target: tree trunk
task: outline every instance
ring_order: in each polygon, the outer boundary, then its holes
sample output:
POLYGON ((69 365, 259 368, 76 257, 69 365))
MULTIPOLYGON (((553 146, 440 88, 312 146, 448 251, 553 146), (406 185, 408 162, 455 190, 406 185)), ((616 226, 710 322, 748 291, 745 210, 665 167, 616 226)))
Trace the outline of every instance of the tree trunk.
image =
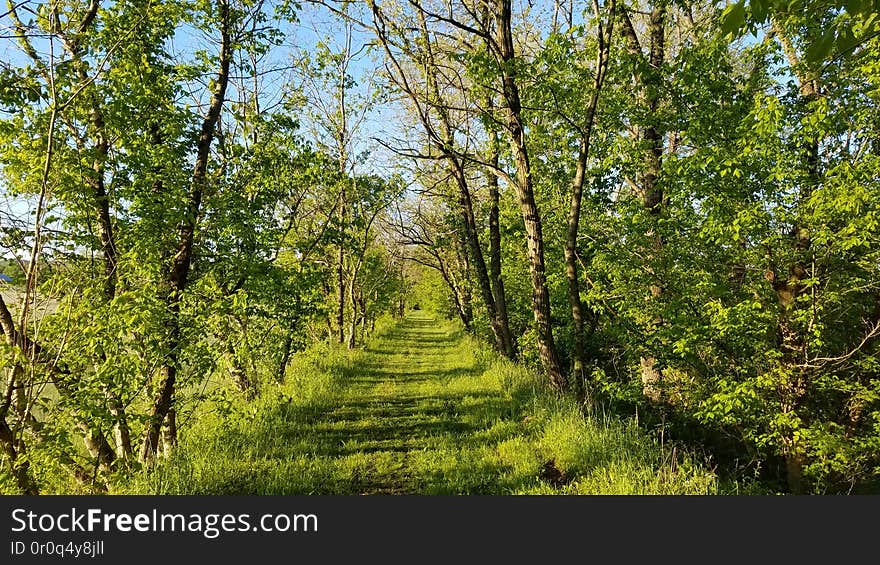
MULTIPOLYGON (((472 330, 473 316, 472 295, 470 283, 471 279, 471 270, 466 237, 460 230, 455 230, 455 258, 460 276, 455 278, 453 269, 449 269, 448 277, 446 272, 441 273, 447 281, 453 291, 461 320, 468 331, 472 330)), ((437 258, 442 268, 443 262, 438 252, 437 258)))
POLYGON ((239 392, 244 393, 246 400, 253 400, 256 396, 256 390, 252 382, 248 377, 246 370, 242 367, 238 361, 234 346, 231 339, 226 339, 226 347, 229 360, 229 369, 232 380, 239 392))
POLYGON ((463 286, 467 283, 457 282, 449 272, 447 268, 441 260, 438 266, 440 274, 450 291, 457 314, 466 331, 470 332, 472 328, 472 312, 470 306, 470 299, 469 294, 463 286))
POLYGON ((347 349, 353 349, 356 345, 356 333, 358 321, 358 311, 355 286, 355 281, 353 278, 349 290, 349 303, 351 310, 351 316, 349 322, 347 345, 347 349))
POLYGON ((108 409, 114 421, 114 438, 118 454, 123 460, 130 459, 133 453, 130 430, 124 408, 119 396, 109 391, 107 395, 108 401, 108 409))
POLYGON ((513 70, 515 55, 513 43, 510 0, 498 0, 496 20, 501 62, 501 70, 504 102, 505 123, 517 169, 515 185, 527 236, 527 246, 533 295, 533 311, 540 356, 545 371, 552 386, 561 392, 568 389, 567 379, 562 367, 553 337, 550 299, 547 285, 544 255, 544 243, 540 216, 534 196, 528 151, 525 142, 525 133, 521 116, 521 106, 518 88, 513 70))
MULTIPOLYGON (((662 188, 657 182, 661 172, 664 136, 652 122, 644 131, 643 138, 646 148, 642 186, 644 207, 648 209, 654 221, 649 236, 653 238, 654 252, 660 252, 664 244, 658 230, 657 220, 664 209, 664 196, 662 188)), ((652 73, 657 73, 665 58, 665 27, 666 5, 662 3, 652 10, 650 21, 650 35, 651 41, 649 57, 649 63, 652 73)), ((643 392, 649 399, 658 402, 663 400, 663 371, 658 367, 654 355, 648 355, 641 359, 643 392)), ((659 107, 659 76, 651 73, 645 86, 649 115, 654 120, 659 107)), ((656 284, 650 284, 649 289, 652 300, 658 300, 663 292, 662 287, 656 284)), ((663 323, 662 318, 655 321, 659 325, 663 323)))
POLYGON ((805 463, 804 456, 800 446, 792 439, 790 439, 791 443, 787 448, 784 456, 786 468, 786 480, 789 492, 795 495, 805 494, 805 487, 803 474, 805 463))
MULTIPOLYGON (((664 136, 655 122, 659 110, 661 89, 659 72, 665 58, 665 38, 666 4, 664 0, 659 0, 652 9, 648 26, 650 44, 647 58, 643 52, 631 21, 626 11, 621 9, 623 28, 629 52, 642 62, 648 68, 636 72, 635 79, 639 86, 639 97, 649 117, 649 124, 642 129, 639 142, 643 149, 643 166, 640 185, 643 207, 649 211, 652 225, 647 234, 653 249, 646 252, 648 259, 647 271, 652 274, 651 259, 664 247, 658 228, 658 220, 664 208, 664 196, 662 187, 658 182, 662 167, 664 136)), ((663 401, 662 387, 663 373, 652 353, 640 358, 642 388, 645 397, 656 402, 663 401)), ((647 286, 652 301, 658 300, 664 289, 652 281, 647 286)), ((663 320, 659 318, 653 322, 657 325, 663 324, 663 320)), ((653 333, 653 329, 649 329, 647 333, 653 333)))
POLYGON ((100 469, 105 472, 112 471, 114 462, 116 458, 116 454, 112 447, 107 440, 105 435, 99 430, 82 422, 79 426, 80 430, 84 435, 84 440, 86 447, 89 452, 96 460, 100 469))
MULTIPOLYGON (((207 182, 207 166, 216 126, 225 98, 232 52, 230 28, 231 18, 228 0, 218 0, 221 34, 220 65, 208 112, 202 122, 198 139, 196 159, 192 180, 192 188, 184 220, 180 228, 177 248, 169 275, 169 290, 166 300, 168 305, 167 338, 166 345, 168 352, 164 363, 160 370, 160 382, 157 394, 153 402, 149 420, 144 435, 140 457, 143 462, 153 459, 158 446, 160 431, 174 405, 174 395, 178 361, 178 351, 182 344, 180 337, 180 307, 183 293, 187 286, 192 260, 194 239, 202 198, 207 182)), ((176 425, 168 428, 170 436, 167 442, 170 448, 176 441, 176 425)))
POLYGON ((283 384, 286 379, 286 371, 291 355, 293 338, 289 335, 285 337, 285 339, 282 348, 282 356, 279 365, 279 367, 276 378, 278 382, 283 384))
MULTIPOLYGON (((499 205, 500 195, 498 177, 491 170, 487 173, 489 192, 489 275, 496 306, 496 315, 503 343, 505 357, 515 361, 517 357, 516 346, 510 329, 507 302, 502 275, 501 240, 499 216, 499 205)), ((499 143, 497 130, 490 133, 490 163, 496 170, 499 165, 499 143)), ((491 98, 488 106, 491 108, 491 98)))
POLYGON ((573 338, 573 366, 572 377, 574 381, 574 390, 578 397, 583 397, 584 384, 587 361, 584 340, 584 320, 583 307, 580 295, 580 286, 577 261, 577 242, 583 186, 589 147, 588 132, 581 141, 575 175, 571 185, 570 196, 570 206, 567 222, 566 240, 564 246, 564 257, 568 287, 568 295, 574 327, 573 338))
MULTIPOLYGON (((795 420, 808 392, 809 376, 804 353, 806 336, 791 321, 797 318, 797 310, 805 307, 797 303, 797 298, 809 288, 803 282, 812 276, 810 265, 812 261, 810 227, 804 218, 803 211, 820 180, 819 161, 819 140, 810 138, 801 144, 799 191, 794 223, 790 232, 790 243, 793 249, 794 258, 786 272, 777 273, 772 265, 768 271, 771 284, 777 295, 780 311, 777 329, 778 343, 782 350, 782 363, 784 372, 790 375, 790 381, 782 385, 783 411, 795 414, 791 419, 795 420)), ((804 67, 793 44, 775 17, 771 22, 773 32, 780 42, 789 64, 798 81, 800 101, 805 107, 820 96, 818 78, 804 67)), ((782 440, 789 491, 794 494, 804 493, 803 469, 806 463, 804 448, 795 428, 785 432, 782 440)))
POLYGON ((22 457, 24 454, 24 444, 16 440, 15 435, 7 423, 5 416, 0 419, 0 444, 9 463, 18 488, 21 494, 30 495, 39 495, 39 490, 30 472, 29 462, 26 457, 22 457))
MULTIPOLYGON (((338 332, 337 338, 340 345, 344 342, 345 324, 345 312, 346 290, 344 266, 345 250, 342 240, 340 238, 337 257, 337 303, 336 321, 338 332)), ((346 226, 346 202, 345 181, 343 181, 343 185, 341 189, 340 198, 339 228, 340 232, 344 230, 346 226)))
MULTIPOLYGON (((454 178, 459 189, 459 209, 465 228, 466 239, 480 291, 488 316, 495 340, 496 349, 504 355, 509 357, 513 352, 512 346, 505 337, 505 332, 498 314, 498 310, 478 234, 471 195, 463 167, 457 158, 450 156, 449 160, 454 178)), ((510 336, 509 328, 506 335, 510 336)))
POLYGON ((607 69, 610 53, 610 46, 616 5, 615 0, 611 0, 608 7, 608 18, 605 30, 599 13, 595 16, 599 18, 597 30, 598 52, 592 93, 586 109, 586 113, 582 128, 575 173, 570 189, 570 201, 564 250, 564 257, 568 287, 568 295, 574 327, 573 344, 573 365, 574 391, 579 398, 584 398, 587 360, 584 330, 585 322, 584 307, 580 297, 580 280, 578 270, 577 240, 579 229, 583 192, 590 149, 590 141, 600 95, 607 69))

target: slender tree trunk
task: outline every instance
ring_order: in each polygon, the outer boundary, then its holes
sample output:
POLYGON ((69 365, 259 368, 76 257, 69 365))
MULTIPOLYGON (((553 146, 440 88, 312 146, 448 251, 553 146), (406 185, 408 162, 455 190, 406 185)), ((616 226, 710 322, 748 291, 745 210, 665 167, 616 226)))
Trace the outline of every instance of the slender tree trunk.
POLYGON ((467 331, 471 331, 472 318, 465 305, 464 294, 461 284, 456 282, 449 272, 447 268, 442 261, 439 261, 437 268, 447 286, 451 293, 456 311, 463 325, 467 331))
POLYGON ((573 366, 572 377, 574 381, 574 391, 579 397, 583 397, 583 386, 587 361, 584 340, 584 319, 583 306, 580 296, 580 285, 577 261, 577 242, 583 186, 585 174, 589 143, 588 138, 581 140, 575 176, 571 186, 570 199, 570 206, 567 222, 566 240, 564 246, 564 256, 568 286, 568 295, 574 327, 573 338, 573 366))
MULTIPOLYGON (((795 219, 790 234, 794 258, 785 273, 778 273, 771 266, 769 279, 778 297, 780 308, 779 320, 777 328, 777 341, 782 351, 782 367, 791 378, 779 388, 782 398, 783 413, 791 413, 791 420, 796 420, 807 393, 810 375, 805 366, 805 337, 794 321, 797 317, 797 311, 803 308, 796 299, 808 289, 804 281, 812 276, 810 265, 812 261, 810 227, 805 220, 803 211, 820 180, 819 161, 819 139, 809 138, 801 144, 799 190, 795 219)), ((779 40, 790 66, 798 81, 800 102, 805 108, 820 96, 818 80, 804 65, 784 29, 776 19, 772 19, 772 31, 779 40)), ((805 491, 804 472, 806 456, 801 439, 794 429, 783 436, 782 445, 786 466, 786 475, 789 491, 796 495, 805 491)))
POLYGON ((256 396, 256 390, 249 378, 245 369, 238 361, 234 346, 230 338, 225 340, 229 362, 230 375, 239 392, 244 393, 246 400, 253 400, 256 396))
POLYGON ((114 461, 116 460, 116 454, 113 448, 107 440, 105 435, 98 429, 83 423, 79 427, 84 436, 85 445, 90 453, 98 462, 99 468, 103 471, 108 472, 112 470, 114 461))
POLYGON ((349 304, 351 311, 351 316, 349 322, 347 345, 347 349, 353 349, 356 345, 356 332, 358 321, 358 312, 355 281, 353 276, 349 290, 349 304))
POLYGON ((590 140, 609 59, 611 38, 616 7, 615 0, 611 0, 608 7, 608 20, 604 31, 600 14, 595 14, 599 20, 597 31, 598 52, 592 92, 586 110, 581 135, 574 177, 570 189, 570 201, 564 250, 564 257, 568 287, 568 295, 574 327, 573 344, 573 368, 574 390, 579 398, 584 398, 584 385, 586 377, 587 356, 584 331, 585 321, 584 307, 580 295, 580 279, 578 271, 578 262, 577 241, 586 171, 590 148, 590 140))
POLYGON ((278 382, 283 384, 286 379, 286 371, 291 356, 293 339, 291 335, 285 337, 282 348, 282 354, 276 378, 278 382))
MULTIPOLYGON (((465 233, 478 285, 488 316, 495 340, 496 350, 508 357, 513 351, 512 346, 505 337, 505 332, 499 316, 496 302, 479 238, 470 190, 467 181, 464 170, 459 160, 452 155, 448 159, 459 190, 459 209, 465 229, 465 233)), ((511 334, 508 328, 507 335, 511 334)))
MULTIPOLYGON (((646 149, 642 183, 644 207, 648 209, 653 223, 649 236, 653 239, 654 254, 661 252, 664 244, 658 230, 658 220, 664 209, 664 196, 662 187, 658 183, 662 165, 663 144, 664 134, 652 123, 644 129, 643 138, 646 149)), ((652 73, 659 72, 665 56, 665 25, 666 7, 664 2, 652 10, 650 21, 650 32, 651 44, 649 56, 649 63, 652 73)), ((643 391, 646 397, 658 402, 663 400, 662 382, 664 376, 653 355, 647 355, 641 359, 643 391)), ((658 84, 660 78, 654 74, 647 78, 649 83, 645 88, 647 98, 649 115, 653 121, 657 114, 660 101, 658 84)), ((655 283, 648 286, 652 300, 658 300, 664 291, 659 284, 655 283)), ((662 324, 664 320, 657 318, 656 325, 662 324)))
MULTIPOLYGON (((180 323, 180 307, 183 293, 187 286, 192 260, 194 239, 203 195, 207 182, 207 168, 211 145, 227 88, 232 50, 230 29, 231 19, 228 0, 218 0, 218 8, 220 17, 221 39, 218 75, 216 79, 208 112, 202 122, 198 139, 196 159, 192 180, 192 188, 187 206, 185 218, 179 230, 177 251, 172 260, 172 267, 169 276, 167 335, 166 345, 168 350, 165 361, 160 369, 159 387, 150 412, 150 416, 144 435, 140 456, 142 461, 148 461, 153 458, 158 447, 160 431, 174 405, 174 397, 178 360, 178 351, 181 346, 180 323)), ((173 416, 170 420, 168 443, 172 447, 176 441, 176 427, 173 416)))
POLYGON ((108 409, 114 421, 114 439, 120 457, 125 460, 130 459, 133 454, 130 429, 124 407, 118 395, 108 391, 108 409))
MULTIPOLYGON (((490 170, 487 174, 489 193, 489 274, 493 295, 496 305, 496 315, 506 357, 512 360, 516 360, 517 356, 516 346, 510 328, 507 303, 502 274, 501 238, 499 216, 499 205, 500 195, 498 177, 490 170)), ((496 170, 499 165, 499 141, 497 131, 493 130, 490 135, 490 163, 496 170)), ((492 107, 490 98, 488 108, 492 107)))
MULTIPOLYGON (((338 248, 337 261, 337 303, 336 321, 338 332, 337 339, 339 344, 344 344, 346 288, 344 267, 345 251, 344 243, 340 240, 338 248)), ((347 214, 346 205, 346 200, 345 181, 343 181, 343 186, 341 190, 340 197, 339 230, 344 231, 346 227, 346 218, 347 214)), ((344 170, 344 164, 340 167, 344 170)))
POLYGON ((561 392, 568 389, 566 374, 563 370, 553 336, 550 297, 547 285, 544 255, 544 243, 540 216, 535 199, 528 152, 525 141, 525 134, 521 114, 521 106, 518 88, 513 70, 515 55, 513 42, 510 0, 498 0, 496 19, 504 101, 505 124, 516 166, 516 188, 527 237, 527 247, 533 293, 533 311, 540 355, 544 369, 552 386, 561 392))
POLYGON ((456 258, 461 276, 457 277, 454 276, 454 270, 450 269, 449 276, 453 288, 458 295, 458 300, 460 304, 461 317, 466 329, 471 330, 474 317, 471 284, 471 269, 467 244, 464 235, 458 230, 456 230, 456 258))
POLYGON ((351 309, 351 319, 349 335, 348 348, 351 349, 356 345, 356 330, 358 322, 358 295, 362 296, 363 288, 358 288, 358 279, 360 271, 363 266, 369 245, 370 239, 370 231, 373 223, 379 215, 381 208, 377 208, 367 222, 365 228, 362 245, 358 251, 357 257, 352 269, 349 294, 351 309))
MULTIPOLYGON (((629 52, 642 62, 647 68, 637 72, 634 78, 639 86, 639 97, 649 117, 649 124, 641 130, 639 142, 643 149, 643 162, 640 183, 643 205, 649 212, 652 225, 647 234, 653 249, 647 252, 649 262, 663 249, 663 242, 658 230, 658 220, 664 209, 664 196, 662 187, 658 182, 661 171, 664 142, 664 135, 656 123, 660 102, 660 69, 665 59, 665 40, 666 0, 658 0, 652 8, 648 26, 650 44, 647 56, 643 52, 633 25, 626 10, 621 10, 623 29, 629 52)), ((649 353, 640 358, 642 387, 644 396, 656 403, 663 400, 662 386, 663 374, 654 355, 649 353)), ((651 282, 647 285, 651 301, 656 301, 662 296, 663 288, 655 282, 651 282)), ((653 322, 657 325, 663 324, 663 320, 659 318, 653 322)), ((650 263, 646 269, 653 275, 650 263)))

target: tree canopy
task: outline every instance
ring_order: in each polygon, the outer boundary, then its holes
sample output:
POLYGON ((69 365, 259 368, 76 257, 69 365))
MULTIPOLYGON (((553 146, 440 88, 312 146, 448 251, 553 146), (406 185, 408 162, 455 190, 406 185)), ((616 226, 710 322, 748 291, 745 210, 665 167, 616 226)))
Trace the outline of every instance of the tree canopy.
POLYGON ((542 375, 547 387, 586 408, 640 414, 642 423, 705 450, 733 477, 754 477, 778 491, 824 493, 877 488, 880 460, 880 10, 873 1, 645 1, 380 0, 265 3, 261 0, 138 1, 9 1, 0 18, 0 165, 2 270, 13 282, 0 282, 2 491, 30 493, 101 489, 169 455, 203 405, 234 396, 251 403, 290 376, 292 358, 319 342, 355 349, 367 342, 379 320, 418 306, 452 319, 506 358, 542 375))

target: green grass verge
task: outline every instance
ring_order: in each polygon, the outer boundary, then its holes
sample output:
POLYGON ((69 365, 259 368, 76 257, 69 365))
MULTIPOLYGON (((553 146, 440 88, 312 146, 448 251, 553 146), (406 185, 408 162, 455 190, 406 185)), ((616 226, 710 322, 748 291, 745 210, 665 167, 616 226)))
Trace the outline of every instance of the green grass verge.
POLYGON ((322 343, 296 357, 284 384, 270 386, 256 402, 233 398, 203 404, 172 458, 116 484, 111 492, 155 494, 710 494, 718 491, 716 476, 693 457, 659 445, 633 421, 607 416, 584 416, 573 401, 550 394, 533 374, 499 357, 449 323, 440 322, 423 313, 414 313, 381 333, 363 350, 352 352, 322 343))

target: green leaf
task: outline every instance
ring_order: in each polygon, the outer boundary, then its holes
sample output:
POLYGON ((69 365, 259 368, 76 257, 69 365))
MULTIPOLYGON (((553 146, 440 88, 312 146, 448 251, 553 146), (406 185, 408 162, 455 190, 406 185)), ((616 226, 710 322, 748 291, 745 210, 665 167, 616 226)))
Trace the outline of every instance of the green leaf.
POLYGON ((724 35, 738 35, 743 28, 746 20, 746 10, 744 2, 737 2, 727 7, 721 15, 721 30, 724 35))
POLYGON ((811 62, 818 62, 824 60, 830 53, 835 41, 836 31, 835 27, 830 27, 824 31, 820 38, 809 45, 805 52, 806 59, 811 62))
POLYGON ((752 20, 755 22, 762 23, 767 20, 769 0, 752 0, 750 4, 752 20))

